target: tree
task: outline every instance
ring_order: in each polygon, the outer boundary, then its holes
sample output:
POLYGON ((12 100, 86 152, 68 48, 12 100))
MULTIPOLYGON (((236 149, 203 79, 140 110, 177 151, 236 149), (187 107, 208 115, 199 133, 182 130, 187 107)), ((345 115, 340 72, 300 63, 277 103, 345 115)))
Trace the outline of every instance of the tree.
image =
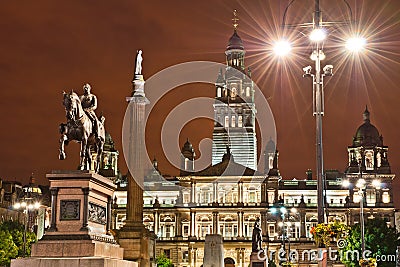
POLYGON ((168 259, 164 253, 160 254, 156 259, 157 267, 172 267, 174 266, 171 260, 169 258, 168 259))
MULTIPOLYGON (((7 231, 8 231, 11 236, 12 236, 12 240, 15 245, 17 248, 18 252, 17 257, 23 257, 24 255, 24 225, 16 221, 5 221, 0 224, 0 232, 7 231)), ((29 256, 31 252, 31 244, 35 242, 36 240, 36 235, 28 229, 26 233, 26 251, 25 256, 29 256)))
POLYGON ((12 236, 9 231, 5 230, 0 230, 0 266, 9 266, 11 259, 15 258, 18 254, 18 249, 13 240, 12 236))
MULTIPOLYGON (((377 259, 380 267, 387 267, 395 265, 395 258, 397 245, 400 245, 399 238, 400 236, 394 227, 388 227, 386 221, 376 218, 375 219, 367 220, 365 224, 365 251, 371 252, 364 255, 368 257, 377 259)), ((359 266, 359 260, 355 257, 352 259, 351 255, 356 255, 358 250, 359 259, 362 259, 361 246, 361 228, 359 223, 351 227, 348 237, 346 239, 346 246, 341 249, 342 262, 346 264, 346 266, 357 267, 359 266)))

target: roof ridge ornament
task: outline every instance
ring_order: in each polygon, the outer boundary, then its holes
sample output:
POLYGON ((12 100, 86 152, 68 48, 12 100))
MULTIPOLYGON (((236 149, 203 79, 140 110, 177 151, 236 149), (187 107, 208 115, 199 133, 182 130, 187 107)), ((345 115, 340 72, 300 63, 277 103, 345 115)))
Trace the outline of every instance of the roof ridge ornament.
POLYGON ((368 110, 367 104, 365 110, 363 114, 363 118, 364 122, 370 122, 370 112, 368 110))

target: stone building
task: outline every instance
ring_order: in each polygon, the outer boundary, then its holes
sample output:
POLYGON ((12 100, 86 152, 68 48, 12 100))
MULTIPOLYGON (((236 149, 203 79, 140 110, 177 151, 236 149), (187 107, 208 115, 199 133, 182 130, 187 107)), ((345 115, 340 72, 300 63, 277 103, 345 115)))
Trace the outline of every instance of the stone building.
MULTIPOLYGON (((270 140, 264 150, 265 160, 265 169, 261 172, 255 170, 257 159, 257 144, 254 125, 255 108, 252 83, 244 64, 245 47, 235 28, 226 50, 227 67, 225 73, 221 71, 217 76, 215 97, 218 104, 214 106, 215 118, 213 137, 212 165, 201 171, 195 171, 194 165, 196 156, 192 145, 188 139, 181 149, 182 169, 178 177, 166 177, 160 173, 157 161, 153 160, 153 167, 145 180, 143 223, 158 235, 157 254, 164 253, 173 261, 175 266, 201 266, 203 261, 205 235, 210 234, 220 234, 224 237, 225 266, 248 266, 251 252, 251 238, 254 222, 259 219, 261 223, 264 245, 276 260, 280 248, 302 250, 315 248, 310 231, 317 223, 317 183, 309 169, 304 179, 283 180, 278 167, 278 154, 274 141, 270 140), (240 129, 245 129, 246 143, 240 141, 240 129), (240 71, 243 75, 230 76, 232 68, 240 71), (236 111, 230 114, 228 107, 236 111)), ((389 225, 394 225, 394 212, 392 182, 395 176, 391 171, 388 159, 388 147, 383 145, 383 139, 376 127, 371 124, 368 109, 364 113, 364 122, 357 130, 352 143, 348 148, 348 167, 342 172, 335 170, 326 170, 325 174, 326 222, 340 221, 350 225, 360 222, 360 197, 359 190, 355 185, 360 179, 364 179, 364 210, 366 218, 383 217, 389 225)), ((113 224, 115 228, 121 228, 126 217, 126 183, 121 179, 114 198, 113 224)), ((310 259, 299 259, 300 263, 310 262, 310 259)))

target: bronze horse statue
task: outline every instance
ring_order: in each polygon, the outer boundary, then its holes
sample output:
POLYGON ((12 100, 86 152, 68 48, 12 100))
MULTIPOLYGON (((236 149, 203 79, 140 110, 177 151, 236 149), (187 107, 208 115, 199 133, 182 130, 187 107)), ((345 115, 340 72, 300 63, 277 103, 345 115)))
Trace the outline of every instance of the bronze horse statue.
POLYGON ((82 107, 79 96, 75 92, 71 91, 70 93, 63 93, 63 102, 66 112, 67 124, 61 123, 59 129, 61 134, 59 159, 63 161, 66 157, 64 146, 73 140, 81 144, 79 170, 90 170, 92 165, 91 149, 95 150, 97 154, 95 170, 98 173, 101 160, 101 156, 105 140, 105 131, 103 123, 105 119, 100 119, 101 123, 98 123, 98 131, 96 134, 94 131, 93 123, 82 107))

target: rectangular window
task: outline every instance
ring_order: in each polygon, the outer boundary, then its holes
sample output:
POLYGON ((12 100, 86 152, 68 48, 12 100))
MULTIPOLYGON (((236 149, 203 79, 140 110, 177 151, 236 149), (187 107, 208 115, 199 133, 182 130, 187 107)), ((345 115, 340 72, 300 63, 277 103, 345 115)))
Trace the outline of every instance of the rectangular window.
POLYGON ((164 249, 164 253, 167 258, 170 258, 171 254, 171 253, 170 249, 164 249))
POLYGON ((239 115, 238 118, 238 127, 243 127, 243 119, 241 115, 239 115))
POLYGON ((232 116, 231 127, 236 127, 236 117, 234 116, 232 116))
POLYGON ((183 196, 183 203, 189 203, 190 201, 190 194, 188 193, 184 193, 183 196))
POLYGON ((268 229, 269 233, 268 233, 270 237, 274 237, 275 235, 275 225, 271 224, 269 226, 269 231, 268 229))
POLYGON ((189 235, 189 226, 188 225, 184 225, 183 228, 183 236, 186 237, 189 235))
POLYGON ((376 196, 375 189, 367 189, 366 192, 366 200, 367 204, 375 204, 376 202, 376 196))

